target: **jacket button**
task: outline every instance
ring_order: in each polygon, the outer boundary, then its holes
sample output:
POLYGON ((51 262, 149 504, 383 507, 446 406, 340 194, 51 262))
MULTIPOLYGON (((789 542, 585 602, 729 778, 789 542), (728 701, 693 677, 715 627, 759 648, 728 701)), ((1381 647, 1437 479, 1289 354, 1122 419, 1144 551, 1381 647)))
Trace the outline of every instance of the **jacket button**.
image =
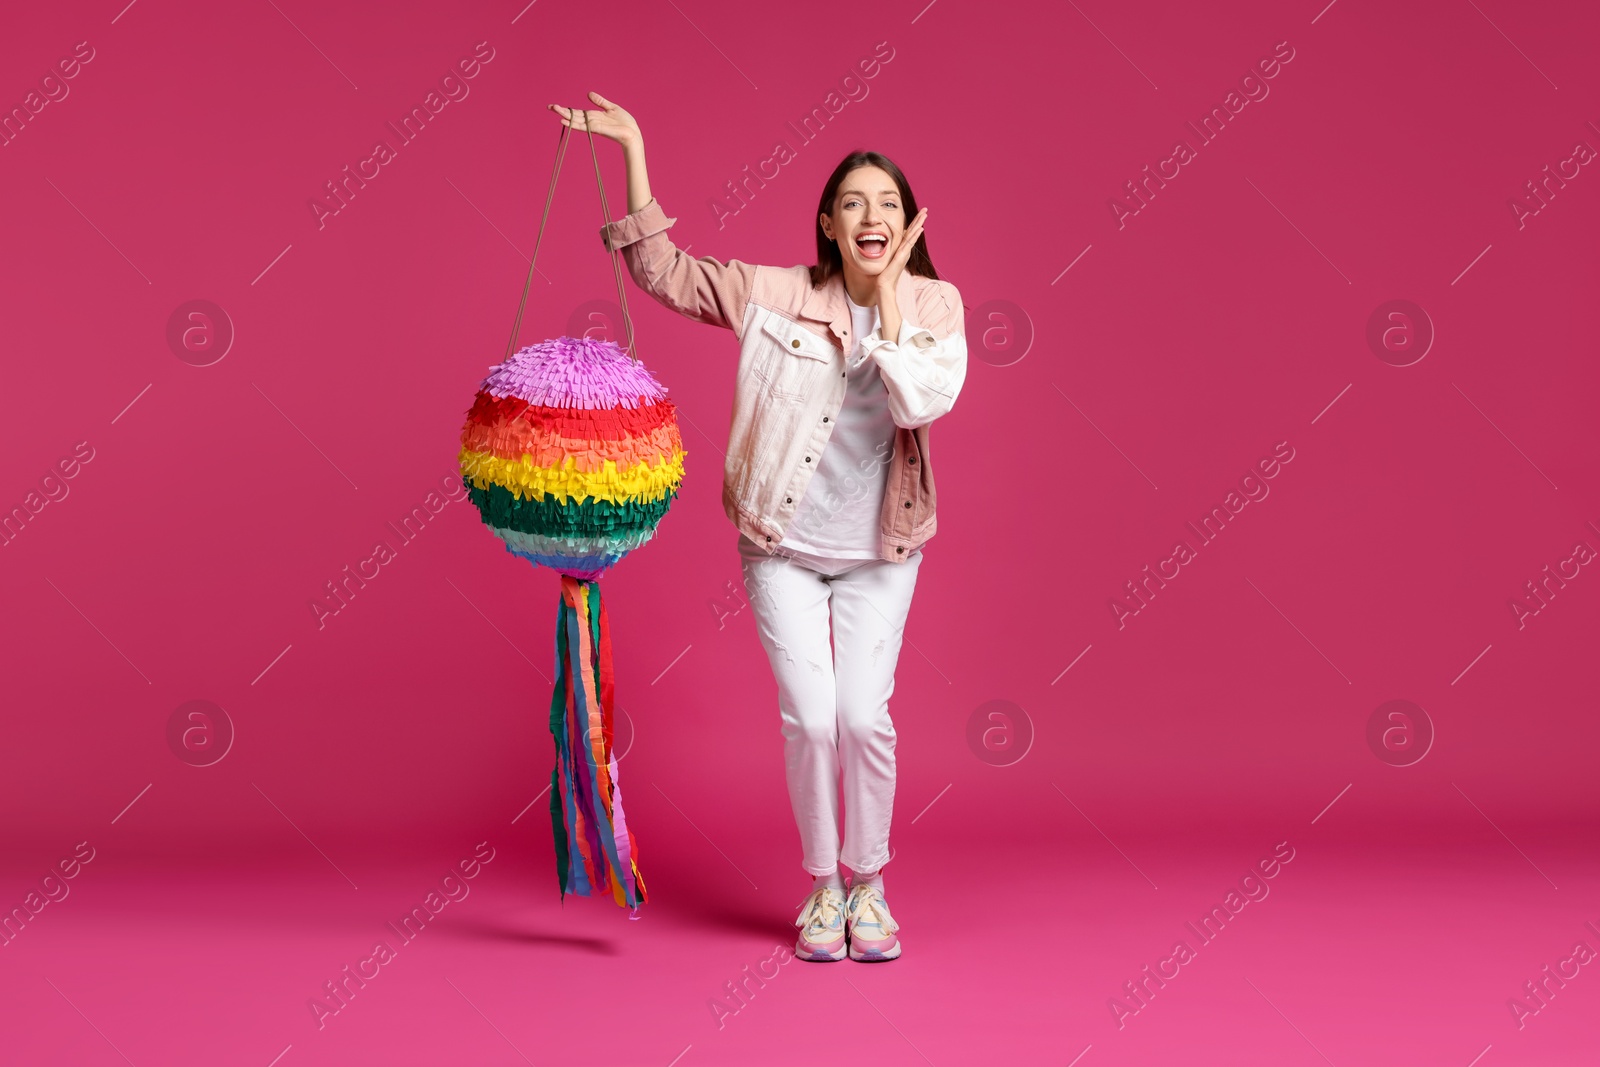
POLYGON ((825 423, 829 422, 829 417, 825 416, 824 416, 822 421, 825 423))
POLYGON ((772 539, 771 536, 766 536, 765 540, 770 543, 772 539))
POLYGON ((911 465, 916 465, 917 461, 916 457, 909 457, 907 462, 911 465))
POLYGON ((847 372, 841 372, 841 377, 847 377, 847 372))
POLYGON ((786 503, 792 503, 792 497, 786 497, 786 503))
POLYGON ((809 463, 811 462, 811 458, 812 457, 809 456, 805 457, 805 462, 809 463))
POLYGON ((903 554, 905 550, 903 546, 901 547, 897 547, 897 553, 901 553, 903 554))
POLYGON ((904 506, 908 509, 912 507, 912 503, 909 501, 905 501, 904 506))
POLYGON ((801 341, 797 338, 793 339, 791 343, 793 347, 798 349, 801 345, 801 341))

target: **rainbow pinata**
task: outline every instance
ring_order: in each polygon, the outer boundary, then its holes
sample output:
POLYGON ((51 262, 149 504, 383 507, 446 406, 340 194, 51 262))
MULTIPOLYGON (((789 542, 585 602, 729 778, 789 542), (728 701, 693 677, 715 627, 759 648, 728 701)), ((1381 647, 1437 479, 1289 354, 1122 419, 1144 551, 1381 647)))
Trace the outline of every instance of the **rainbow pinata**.
POLYGON ((573 578, 593 580, 651 538, 682 484, 685 456, 674 407, 665 389, 645 367, 612 342, 563 337, 525 346, 494 368, 481 384, 463 430, 460 467, 467 490, 485 522, 513 554, 573 578))

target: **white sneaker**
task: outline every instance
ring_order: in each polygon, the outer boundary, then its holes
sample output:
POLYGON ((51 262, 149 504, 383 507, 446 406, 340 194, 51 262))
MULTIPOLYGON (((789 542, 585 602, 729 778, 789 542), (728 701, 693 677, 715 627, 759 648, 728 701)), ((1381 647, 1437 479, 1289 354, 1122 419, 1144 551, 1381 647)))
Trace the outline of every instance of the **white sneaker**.
POLYGON ((852 960, 860 962, 880 962, 896 959, 901 953, 901 945, 896 935, 899 926, 890 913, 880 889, 864 884, 852 888, 846 907, 847 928, 849 939, 849 955, 852 960))
POLYGON ((796 958, 808 961, 833 962, 843 960, 847 954, 846 932, 844 922, 845 899, 837 890, 829 886, 821 886, 811 892, 803 903, 800 914, 794 924, 802 930, 795 947, 796 958))

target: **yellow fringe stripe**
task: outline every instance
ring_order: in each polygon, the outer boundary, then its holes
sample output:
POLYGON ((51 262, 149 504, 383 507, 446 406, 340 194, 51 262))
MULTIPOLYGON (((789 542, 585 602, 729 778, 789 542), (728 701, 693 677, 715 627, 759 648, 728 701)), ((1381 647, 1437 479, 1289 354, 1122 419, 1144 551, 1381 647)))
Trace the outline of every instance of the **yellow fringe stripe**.
POLYGON ((536 467, 526 456, 516 460, 503 459, 491 453, 462 449, 459 457, 461 472, 476 488, 486 489, 491 485, 501 486, 519 498, 542 499, 545 494, 580 502, 587 497, 617 503, 659 500, 683 481, 685 451, 680 451, 654 466, 643 461, 622 471, 612 460, 605 460, 601 470, 585 472, 577 469, 574 457, 567 456, 560 467, 536 467))

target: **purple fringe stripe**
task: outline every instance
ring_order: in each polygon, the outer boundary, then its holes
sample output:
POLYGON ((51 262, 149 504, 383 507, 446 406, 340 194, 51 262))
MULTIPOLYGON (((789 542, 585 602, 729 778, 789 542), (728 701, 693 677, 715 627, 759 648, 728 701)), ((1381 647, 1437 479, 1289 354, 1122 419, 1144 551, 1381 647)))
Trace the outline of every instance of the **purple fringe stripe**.
POLYGON ((563 336, 523 347, 507 360, 491 368, 491 372, 478 387, 496 397, 515 397, 533 405, 587 409, 637 408, 667 398, 668 392, 641 363, 633 360, 624 350, 613 342, 563 336))

